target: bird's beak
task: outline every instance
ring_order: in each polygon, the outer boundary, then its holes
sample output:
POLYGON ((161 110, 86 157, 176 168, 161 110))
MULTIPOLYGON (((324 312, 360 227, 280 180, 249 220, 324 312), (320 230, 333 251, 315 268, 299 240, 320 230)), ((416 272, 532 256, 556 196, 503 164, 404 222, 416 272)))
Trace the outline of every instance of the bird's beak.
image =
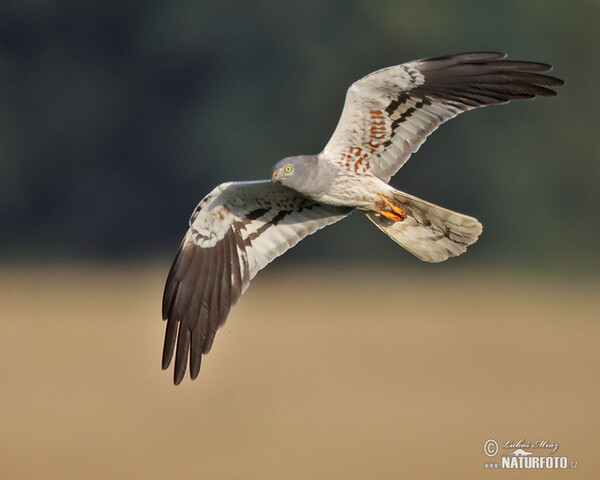
POLYGON ((279 179, 279 172, 278 170, 274 170, 272 174, 271 182, 274 183, 278 181, 279 179))

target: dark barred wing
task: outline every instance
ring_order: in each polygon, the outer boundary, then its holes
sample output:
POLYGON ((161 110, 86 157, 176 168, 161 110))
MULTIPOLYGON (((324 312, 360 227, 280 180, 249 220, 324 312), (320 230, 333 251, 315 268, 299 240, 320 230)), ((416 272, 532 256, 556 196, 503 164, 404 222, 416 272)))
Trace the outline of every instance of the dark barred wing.
POLYGON ((370 173, 387 182, 440 124, 463 112, 482 106, 507 103, 512 100, 529 99, 539 96, 555 96, 556 92, 548 87, 562 86, 563 81, 540 73, 551 70, 551 66, 546 64, 503 60, 507 56, 502 53, 467 53, 411 62, 379 70, 360 79, 349 88, 340 120, 330 140, 322 152, 321 157, 358 173, 370 173))
POLYGON ((202 355, 210 351, 217 329, 223 325, 231 309, 235 306, 257 272, 306 236, 325 226, 340 220, 350 213, 349 209, 318 204, 279 184, 268 181, 234 182, 220 185, 202 200, 190 218, 190 227, 182 242, 167 279, 163 300, 163 317, 167 322, 162 363, 163 370, 168 368, 176 347, 174 382, 179 385, 184 376, 189 355, 190 375, 193 380, 199 373, 202 355))

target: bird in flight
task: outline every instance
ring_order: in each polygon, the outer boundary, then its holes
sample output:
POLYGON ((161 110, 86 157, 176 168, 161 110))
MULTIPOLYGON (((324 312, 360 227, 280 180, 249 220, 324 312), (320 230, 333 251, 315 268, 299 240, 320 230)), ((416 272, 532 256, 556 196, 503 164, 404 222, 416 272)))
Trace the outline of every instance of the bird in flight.
POLYGON ((387 183, 438 126, 461 113, 479 107, 539 96, 553 97, 557 93, 550 88, 562 85, 564 81, 542 74, 553 68, 547 64, 506 60, 503 53, 480 52, 453 55, 415 61, 378 70, 353 83, 348 89, 340 120, 330 140, 320 154, 288 157, 275 164, 270 180, 222 183, 200 202, 191 217, 188 230, 171 267, 165 286, 162 308, 163 319, 167 321, 161 368, 167 369, 175 352, 174 383, 179 384, 184 377, 188 361, 192 380, 198 376, 202 357, 210 351, 215 335, 258 271, 308 235, 345 217, 355 210, 360 210, 386 235, 420 259, 427 262, 440 262, 463 253, 481 234, 482 226, 475 218, 449 210, 395 189, 387 183))

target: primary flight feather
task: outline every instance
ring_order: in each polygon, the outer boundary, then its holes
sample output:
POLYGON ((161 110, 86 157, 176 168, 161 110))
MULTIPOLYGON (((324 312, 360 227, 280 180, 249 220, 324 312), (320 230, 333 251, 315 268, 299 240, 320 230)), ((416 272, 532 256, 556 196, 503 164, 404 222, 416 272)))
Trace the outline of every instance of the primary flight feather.
POLYGON ((274 166, 271 180, 227 183, 218 186, 199 203, 190 220, 190 225, 168 275, 163 298, 162 315, 167 322, 162 363, 163 370, 168 368, 175 352, 174 383, 181 383, 188 363, 192 380, 199 374, 202 356, 210 351, 215 335, 257 272, 306 236, 343 218, 356 209, 362 210, 373 223, 391 238, 423 261, 440 262, 464 252, 480 235, 483 227, 476 219, 432 204, 392 188, 387 182, 440 124, 472 108, 541 96, 553 97, 557 93, 550 88, 562 85, 564 81, 542 74, 552 68, 546 64, 505 60, 506 54, 482 52, 461 54, 415 61, 383 69, 367 75, 350 86, 339 122, 329 142, 320 154, 285 158, 274 166))

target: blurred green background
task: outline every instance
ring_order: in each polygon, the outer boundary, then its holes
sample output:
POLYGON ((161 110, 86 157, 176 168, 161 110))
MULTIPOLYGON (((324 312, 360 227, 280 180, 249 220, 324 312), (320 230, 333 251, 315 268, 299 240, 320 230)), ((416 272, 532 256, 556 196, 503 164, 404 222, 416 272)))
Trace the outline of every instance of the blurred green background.
MULTIPOLYGON (((600 2, 535 0, 495 2, 425 0, 400 2, 391 0, 290 2, 272 1, 69 1, 5 0, 0 7, 0 248, 2 259, 131 260, 167 258, 174 254, 195 204, 216 185, 223 181, 268 178, 272 164, 288 155, 320 152, 337 123, 347 87, 358 78, 378 68, 420 58, 464 51, 503 50, 512 58, 554 64, 553 74, 567 81, 557 97, 470 112, 441 127, 391 182, 412 194, 479 218, 485 226, 482 238, 460 261, 594 272, 599 265, 600 204, 597 129, 598 91, 600 2)), ((329 258, 374 261, 396 255, 399 261, 415 266, 420 264, 357 216, 353 217, 320 233, 280 261, 329 258)))

